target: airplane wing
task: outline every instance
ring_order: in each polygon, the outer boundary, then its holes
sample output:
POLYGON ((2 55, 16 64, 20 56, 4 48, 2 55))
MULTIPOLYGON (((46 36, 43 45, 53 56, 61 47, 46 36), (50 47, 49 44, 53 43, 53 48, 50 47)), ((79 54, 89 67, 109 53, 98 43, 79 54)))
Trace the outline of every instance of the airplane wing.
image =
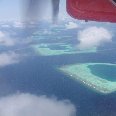
POLYGON ((82 20, 86 20, 86 21, 90 20, 104 22, 116 22, 116 0, 67 0, 67 10, 68 14, 74 18, 82 20))

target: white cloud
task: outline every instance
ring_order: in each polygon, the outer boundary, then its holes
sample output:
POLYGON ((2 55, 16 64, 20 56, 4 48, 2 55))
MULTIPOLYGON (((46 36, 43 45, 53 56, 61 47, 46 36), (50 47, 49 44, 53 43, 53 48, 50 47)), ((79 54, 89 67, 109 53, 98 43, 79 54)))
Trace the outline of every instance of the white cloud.
POLYGON ((52 34, 52 31, 50 31, 46 29, 42 31, 44 32, 41 34, 47 34, 48 35, 52 34))
POLYGON ((19 21, 15 21, 13 25, 14 27, 19 28, 23 28, 24 26, 24 24, 23 23, 19 21))
POLYGON ((75 106, 68 101, 60 101, 54 98, 48 98, 45 96, 37 96, 29 94, 16 94, 14 95, 1 98, 0 99, 0 116, 76 116, 76 111, 75 106))
POLYGON ((6 24, 2 24, 1 27, 6 28, 10 28, 10 25, 6 24))
POLYGON ((12 39, 6 34, 1 31, 0 32, 0 45, 8 46, 12 46, 16 44, 14 43, 17 42, 13 39, 12 39))
POLYGON ((10 53, 1 53, 0 56, 0 67, 6 66, 12 64, 17 63, 21 60, 18 59, 20 59, 18 54, 17 54, 13 52, 8 52, 10 53))
POLYGON ((84 30, 79 32, 78 34, 78 38, 79 42, 80 42, 78 46, 80 50, 81 49, 90 49, 91 48, 101 46, 99 45, 103 44, 107 42, 111 42, 112 40, 112 34, 106 29, 102 27, 97 28, 99 27, 90 27, 84 30))
POLYGON ((65 25, 66 29, 71 29, 78 28, 78 25, 76 23, 72 22, 67 22, 69 23, 65 25))

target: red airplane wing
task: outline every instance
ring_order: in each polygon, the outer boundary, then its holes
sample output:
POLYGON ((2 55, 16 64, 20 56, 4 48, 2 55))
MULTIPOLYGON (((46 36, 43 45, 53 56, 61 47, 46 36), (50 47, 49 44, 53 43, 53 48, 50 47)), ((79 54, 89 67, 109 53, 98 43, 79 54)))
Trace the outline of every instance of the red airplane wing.
POLYGON ((86 20, 90 20, 104 22, 116 22, 116 3, 111 1, 114 1, 112 0, 67 0, 67 11, 69 14, 71 16, 77 19, 86 20))

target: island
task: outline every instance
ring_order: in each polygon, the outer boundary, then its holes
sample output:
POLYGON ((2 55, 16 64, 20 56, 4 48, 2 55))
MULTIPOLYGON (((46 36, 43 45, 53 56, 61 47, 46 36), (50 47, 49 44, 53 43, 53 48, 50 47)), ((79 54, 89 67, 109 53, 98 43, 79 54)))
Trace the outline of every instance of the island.
POLYGON ((78 47, 71 44, 57 43, 47 44, 49 43, 43 44, 45 43, 41 44, 40 44, 32 46, 35 52, 40 55, 43 56, 52 56, 57 55, 72 54, 87 53, 95 53, 97 51, 96 48, 93 48, 85 50, 80 50, 77 48, 78 47))
POLYGON ((106 63, 84 63, 80 64, 75 64, 63 66, 59 68, 57 68, 68 76, 76 81, 80 82, 84 85, 97 92, 104 94, 108 94, 116 91, 116 64, 106 63))

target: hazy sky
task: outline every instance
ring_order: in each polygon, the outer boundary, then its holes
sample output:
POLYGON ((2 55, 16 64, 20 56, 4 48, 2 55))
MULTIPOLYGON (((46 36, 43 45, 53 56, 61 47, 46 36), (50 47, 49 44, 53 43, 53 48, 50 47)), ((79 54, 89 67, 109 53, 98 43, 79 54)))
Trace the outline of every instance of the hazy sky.
MULTIPOLYGON (((1 0, 0 3, 0 20, 15 20, 19 19, 17 20, 21 19, 22 13, 23 9, 22 11, 23 6, 21 5, 24 5, 24 2, 21 2, 24 0, 1 0)), ((65 0, 61 0, 60 7, 60 17, 61 15, 64 16, 65 12, 65 0)), ((50 6, 51 5, 47 6, 50 7, 50 6)), ((50 14, 48 13, 47 13, 48 15, 50 14)), ((50 2, 49 0, 47 1, 50 2)))
POLYGON ((21 11, 20 13, 21 9, 21 3, 20 5, 21 0, 1 0, 0 3, 0 20, 10 20, 19 19, 21 14, 21 11))

